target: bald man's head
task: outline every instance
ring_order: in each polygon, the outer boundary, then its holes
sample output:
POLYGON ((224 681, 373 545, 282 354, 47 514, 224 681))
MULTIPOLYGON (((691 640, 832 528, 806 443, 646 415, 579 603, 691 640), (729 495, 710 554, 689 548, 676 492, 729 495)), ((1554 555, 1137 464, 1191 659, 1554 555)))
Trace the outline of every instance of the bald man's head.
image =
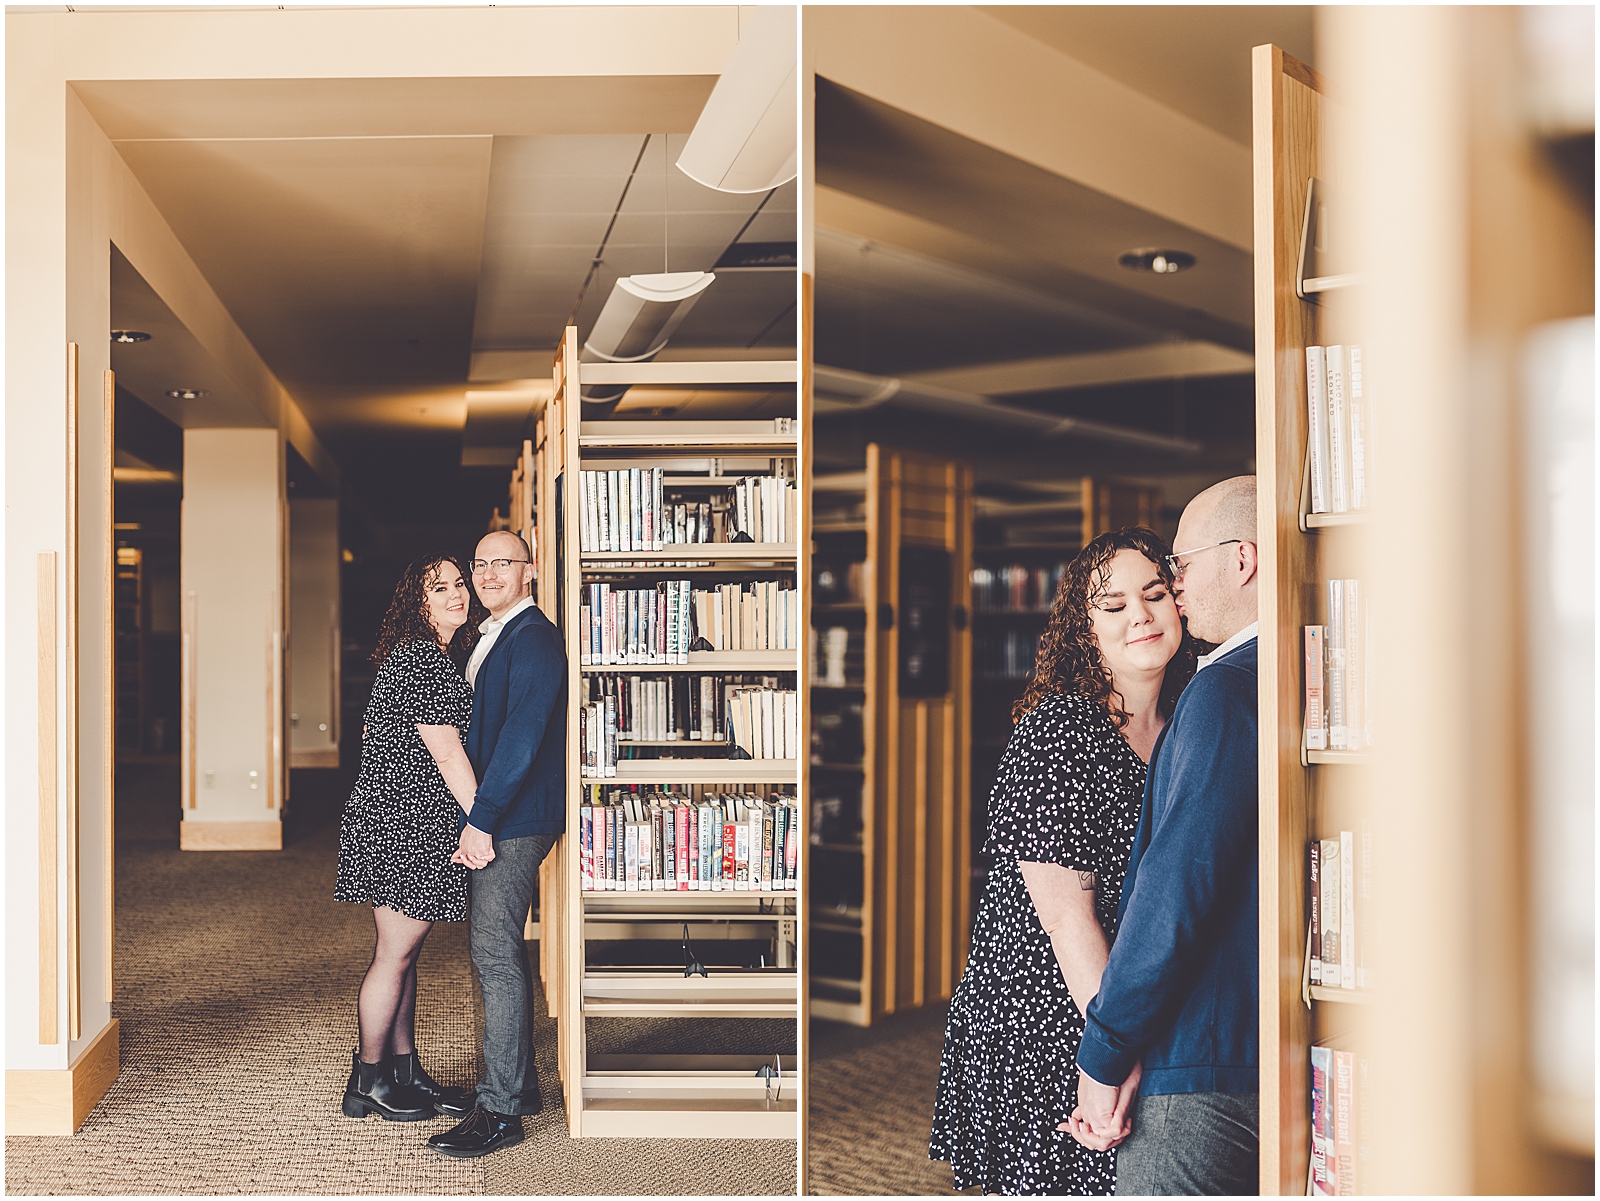
POLYGON ((473 585, 480 599, 494 617, 500 618, 512 607, 531 594, 534 571, 531 553, 525 541, 513 531, 502 530, 488 533, 478 543, 473 562, 473 585))
POLYGON ((1234 539, 1254 543, 1257 539, 1257 479, 1253 474, 1226 479, 1202 491, 1191 501, 1185 514, 1185 531, 1198 543, 1211 543, 1234 539))

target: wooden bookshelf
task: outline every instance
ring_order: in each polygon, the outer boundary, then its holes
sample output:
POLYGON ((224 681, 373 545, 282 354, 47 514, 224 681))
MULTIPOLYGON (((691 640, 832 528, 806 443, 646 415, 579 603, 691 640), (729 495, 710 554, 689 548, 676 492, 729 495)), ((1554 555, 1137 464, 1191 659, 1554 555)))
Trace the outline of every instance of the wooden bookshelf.
POLYGON ((848 791, 859 786, 861 841, 816 841, 811 846, 814 877, 809 918, 821 966, 811 978, 810 1009, 814 1016, 865 1026, 881 1017, 951 997, 965 962, 971 918, 968 706, 971 646, 969 589, 973 509, 971 468, 957 462, 871 446, 865 471, 816 482, 818 517, 812 527, 817 562, 861 561, 864 594, 861 599, 816 606, 813 621, 860 631, 863 680, 839 687, 812 680, 813 710, 857 695, 861 696, 861 760, 812 760, 810 796, 820 796, 819 772, 848 791), (922 697, 914 682, 902 683, 899 641, 907 610, 902 570, 916 570, 922 548, 934 553, 948 591, 948 669, 942 693, 922 697), (854 513, 846 518, 829 517, 842 503, 854 513), (856 900, 841 913, 835 900, 856 900))
POLYGON ((574 1137, 797 1138, 801 1085, 792 1051, 779 1047, 766 1056, 716 1054, 709 1040, 705 1055, 588 1055, 586 1024, 607 1018, 777 1018, 798 1025, 798 891, 689 893, 583 891, 580 873, 580 806, 594 785, 647 785, 689 790, 796 788, 799 772, 795 759, 730 759, 725 744, 687 740, 620 742, 665 757, 619 760, 613 777, 588 778, 579 769, 579 713, 588 677, 606 672, 788 674, 798 679, 800 651, 691 652, 684 665, 582 665, 577 650, 582 585, 589 580, 653 580, 689 572, 745 579, 756 573, 793 580, 798 566, 794 544, 714 543, 618 554, 579 551, 581 470, 622 465, 664 467, 677 487, 727 487, 746 471, 719 476, 721 457, 795 457, 798 437, 768 421, 581 421, 580 382, 674 383, 789 382, 799 378, 796 363, 629 364, 622 380, 615 365, 580 365, 576 328, 567 328, 553 371, 553 397, 535 438, 542 523, 540 605, 558 624, 568 648, 567 829, 540 878, 545 900, 541 956, 547 996, 559 1026, 559 1060, 568 1131, 574 1137), (685 923, 697 939, 736 929, 773 942, 776 967, 745 969, 712 966, 709 977, 685 977, 681 967, 617 968, 596 961, 588 945, 630 938, 676 942, 685 923), (777 1090, 757 1072, 781 1063, 783 1084, 777 1090), (684 464, 702 461, 711 469, 703 477, 684 464))

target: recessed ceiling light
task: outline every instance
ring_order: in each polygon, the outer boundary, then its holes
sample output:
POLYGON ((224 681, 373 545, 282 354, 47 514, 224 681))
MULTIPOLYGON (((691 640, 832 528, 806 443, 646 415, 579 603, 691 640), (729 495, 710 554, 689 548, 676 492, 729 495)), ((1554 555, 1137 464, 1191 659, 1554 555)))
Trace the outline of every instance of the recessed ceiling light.
POLYGON ((209 395, 208 390, 188 388, 167 389, 166 395, 170 398, 184 400, 198 400, 209 395))
POLYGON ((112 342, 124 344, 130 344, 143 342, 151 340, 151 335, 143 331, 131 330, 112 330, 110 336, 112 342))
POLYGON ((1128 270, 1158 274, 1169 274, 1192 268, 1197 261, 1193 255, 1182 251, 1166 249, 1140 249, 1127 252, 1119 257, 1119 264, 1128 270))

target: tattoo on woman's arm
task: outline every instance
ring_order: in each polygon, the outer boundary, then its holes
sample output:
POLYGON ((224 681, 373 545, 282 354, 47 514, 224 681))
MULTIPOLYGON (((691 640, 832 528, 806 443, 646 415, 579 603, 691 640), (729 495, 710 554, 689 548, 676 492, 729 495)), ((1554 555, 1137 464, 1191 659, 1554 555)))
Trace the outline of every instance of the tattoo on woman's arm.
POLYGON ((1092 871, 1085 871, 1081 870, 1077 872, 1082 890, 1089 891, 1095 890, 1097 884, 1096 873, 1092 871))

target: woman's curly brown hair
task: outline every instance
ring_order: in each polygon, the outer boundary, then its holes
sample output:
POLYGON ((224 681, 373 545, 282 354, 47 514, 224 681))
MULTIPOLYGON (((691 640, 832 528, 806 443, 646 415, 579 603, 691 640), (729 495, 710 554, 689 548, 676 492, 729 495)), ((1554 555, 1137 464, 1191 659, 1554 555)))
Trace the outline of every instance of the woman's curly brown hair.
MULTIPOLYGON (((403 570, 380 628, 376 647, 371 656, 372 662, 381 664, 396 647, 410 641, 437 642, 437 634, 429 618, 425 592, 437 579, 444 564, 452 565, 467 582, 471 577, 458 557, 447 554, 427 556, 413 561, 403 570)), ((479 624, 489 616, 469 584, 468 619, 456 630, 448 646, 448 655, 458 668, 464 667, 479 637, 479 624)))
MULTIPOLYGON (((1134 526, 1097 536, 1069 563, 1053 603, 1027 687, 1012 709, 1014 723, 1053 694, 1072 693, 1084 696, 1106 707, 1119 731, 1130 721, 1113 686, 1112 674, 1101 653, 1091 623, 1091 609, 1105 589, 1110 560, 1121 550, 1135 550, 1150 560, 1170 590, 1173 581, 1165 558, 1171 547, 1151 529, 1134 526)), ((1157 709, 1163 716, 1170 715, 1178 697, 1194 671, 1195 653, 1192 641, 1185 632, 1177 652, 1167 666, 1157 709)))

